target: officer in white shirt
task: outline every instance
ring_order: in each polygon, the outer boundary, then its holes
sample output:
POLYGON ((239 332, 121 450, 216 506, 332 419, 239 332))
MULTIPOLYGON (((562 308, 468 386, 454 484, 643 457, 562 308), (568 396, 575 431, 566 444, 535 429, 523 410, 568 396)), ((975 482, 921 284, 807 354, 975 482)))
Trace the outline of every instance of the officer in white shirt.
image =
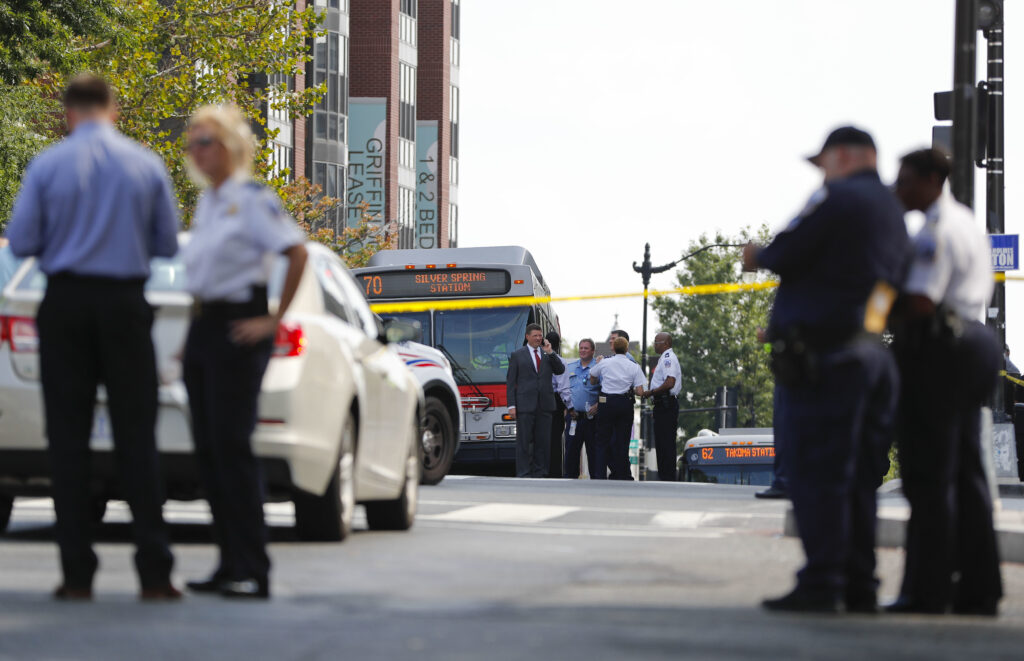
POLYGON ((219 593, 225 597, 268 598, 270 561, 266 551, 268 535, 263 516, 263 492, 260 465, 253 454, 250 440, 257 421, 257 404, 262 381, 273 347, 275 333, 297 289, 306 261, 305 237, 273 191, 250 180, 247 173, 253 157, 253 140, 248 125, 237 108, 206 106, 195 113, 188 131, 189 166, 201 173, 210 184, 198 201, 192 225, 191 239, 183 251, 188 289, 196 300, 183 358, 183 377, 189 396, 196 458, 201 480, 212 510, 214 535, 220 549, 219 563, 209 578, 186 583, 193 592, 219 593), (274 263, 282 253, 289 260, 277 309, 269 313, 267 284, 274 263))
POLYGON ((598 471, 591 479, 606 479, 606 466, 610 473, 607 478, 618 480, 632 480, 628 457, 630 436, 633 423, 633 397, 630 390, 642 396, 646 379, 639 365, 627 356, 628 340, 618 336, 613 343, 615 355, 596 364, 590 371, 591 384, 601 384, 598 402, 596 442, 597 450, 596 464, 598 471))
POLYGON ((1002 593, 998 553, 992 519, 992 505, 983 470, 980 441, 981 408, 994 391, 1002 359, 995 336, 978 321, 991 296, 993 284, 989 243, 982 224, 972 217, 971 211, 942 189, 951 169, 947 155, 929 148, 903 156, 896 191, 907 209, 923 211, 927 220, 913 242, 914 252, 894 326, 894 343, 901 376, 899 448, 904 491, 912 507, 907 534, 905 572, 899 599, 889 607, 890 612, 943 613, 995 616, 1002 593))
POLYGON ((653 409, 655 445, 657 456, 658 476, 660 481, 675 481, 677 454, 676 443, 679 407, 678 396, 682 386, 681 368, 672 348, 673 337, 665 331, 655 335, 653 347, 658 355, 656 366, 651 376, 650 387, 643 396, 653 398, 653 409))

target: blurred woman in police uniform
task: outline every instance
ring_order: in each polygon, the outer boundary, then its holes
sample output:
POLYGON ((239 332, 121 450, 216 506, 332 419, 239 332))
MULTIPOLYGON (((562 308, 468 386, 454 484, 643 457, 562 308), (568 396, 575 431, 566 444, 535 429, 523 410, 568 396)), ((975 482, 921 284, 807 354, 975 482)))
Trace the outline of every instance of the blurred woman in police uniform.
POLYGON ((209 106, 198 110, 190 122, 187 146, 190 166, 208 186, 197 203, 192 225, 191 239, 183 251, 188 287, 196 302, 183 358, 184 379, 190 402, 195 450, 200 476, 212 511, 214 535, 220 550, 220 564, 208 579, 186 583, 191 591, 218 593, 230 597, 268 598, 270 562, 266 549, 268 535, 263 516, 263 480, 249 440, 257 422, 257 405, 262 379, 270 357, 277 328, 296 291, 307 256, 302 232, 284 210, 275 192, 249 179, 255 144, 246 120, 235 107, 209 106), (276 255, 285 254, 288 266, 279 304, 273 314, 268 310, 267 283, 276 255))
POLYGON ((633 392, 643 397, 646 380, 640 366, 628 356, 628 340, 621 336, 615 338, 612 343, 615 354, 595 365, 590 372, 592 385, 601 384, 598 402, 596 439, 597 453, 596 463, 598 474, 592 475, 590 479, 605 479, 605 466, 609 472, 608 478, 615 480, 632 480, 629 462, 629 450, 630 434, 633 424, 634 401, 633 392))
POLYGON ((994 393, 1002 358, 995 336, 979 321, 993 290, 989 243, 982 225, 973 218, 971 211, 942 189, 950 171, 949 157, 939 151, 925 148, 902 157, 896 192, 907 209, 925 212, 925 224, 913 241, 914 252, 894 326, 894 344, 901 375, 899 449, 904 491, 912 507, 907 530, 905 572, 899 599, 887 609, 891 612, 943 613, 950 609, 959 614, 995 615, 1002 593, 998 554, 992 519, 992 504, 982 465, 980 432, 982 404, 994 393))

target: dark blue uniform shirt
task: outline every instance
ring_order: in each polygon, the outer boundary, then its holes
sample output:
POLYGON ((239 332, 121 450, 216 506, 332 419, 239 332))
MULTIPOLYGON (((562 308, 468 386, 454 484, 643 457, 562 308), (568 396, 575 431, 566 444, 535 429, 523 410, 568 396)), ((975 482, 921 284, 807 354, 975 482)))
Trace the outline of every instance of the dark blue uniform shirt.
POLYGON ((781 280, 770 319, 769 334, 776 337, 794 326, 810 330, 821 336, 846 337, 862 328, 867 300, 876 283, 882 280, 897 288, 902 281, 909 251, 909 241, 901 207, 894 195, 883 185, 876 171, 871 169, 829 182, 812 196, 805 210, 758 255, 758 264, 778 274, 781 280))

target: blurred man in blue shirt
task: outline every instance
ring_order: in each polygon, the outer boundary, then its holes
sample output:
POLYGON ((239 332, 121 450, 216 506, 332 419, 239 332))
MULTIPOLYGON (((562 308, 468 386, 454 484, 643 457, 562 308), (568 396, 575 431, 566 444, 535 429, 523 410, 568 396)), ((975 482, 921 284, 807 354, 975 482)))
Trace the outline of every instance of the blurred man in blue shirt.
POLYGON ((566 413, 565 455, 563 477, 574 479, 580 478, 581 468, 581 451, 585 446, 588 462, 589 474, 597 475, 595 438, 596 424, 594 416, 596 412, 600 386, 590 383, 590 370, 596 363, 594 359, 595 346, 592 339, 584 338, 578 344, 579 359, 568 363, 565 374, 568 378, 571 397, 571 403, 566 413))
POLYGON ((37 257, 42 271, 48 276, 47 291, 37 313, 40 366, 56 516, 56 533, 64 579, 54 595, 57 599, 90 599, 98 561, 91 544, 92 528, 90 469, 90 440, 98 383, 105 385, 111 421, 120 494, 130 504, 137 550, 135 558, 143 600, 179 599, 181 595, 169 582, 173 560, 162 512, 163 496, 155 442, 158 380, 151 331, 154 313, 143 295, 151 258, 173 256, 177 250, 178 213, 166 171, 158 156, 119 133, 114 127, 116 107, 110 85, 96 76, 83 74, 70 81, 63 98, 70 135, 35 158, 28 167, 6 231, 11 250, 17 257, 37 257))

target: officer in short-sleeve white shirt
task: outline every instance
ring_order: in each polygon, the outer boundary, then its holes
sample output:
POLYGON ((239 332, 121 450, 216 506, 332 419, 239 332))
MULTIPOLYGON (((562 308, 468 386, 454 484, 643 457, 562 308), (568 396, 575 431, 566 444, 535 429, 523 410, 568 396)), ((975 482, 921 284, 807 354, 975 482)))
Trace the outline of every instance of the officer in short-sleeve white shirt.
POLYGON ((676 442, 679 410, 678 395, 682 387, 681 369, 677 358, 672 349, 672 335, 663 332, 656 335, 653 348, 658 355, 656 366, 651 377, 650 388, 644 395, 653 399, 654 434, 659 479, 663 481, 675 481, 677 456, 676 442))

